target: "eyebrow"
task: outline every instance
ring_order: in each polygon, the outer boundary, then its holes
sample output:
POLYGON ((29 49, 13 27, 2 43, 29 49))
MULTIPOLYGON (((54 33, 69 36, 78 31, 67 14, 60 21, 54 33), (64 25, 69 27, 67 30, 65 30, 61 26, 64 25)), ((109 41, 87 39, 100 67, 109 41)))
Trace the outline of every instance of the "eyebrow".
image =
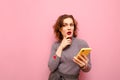
MULTIPOLYGON (((67 24, 69 24, 68 23, 66 23, 63 22, 63 24, 67 24)), ((70 24, 75 24, 73 22, 71 23, 69 23, 70 24)))

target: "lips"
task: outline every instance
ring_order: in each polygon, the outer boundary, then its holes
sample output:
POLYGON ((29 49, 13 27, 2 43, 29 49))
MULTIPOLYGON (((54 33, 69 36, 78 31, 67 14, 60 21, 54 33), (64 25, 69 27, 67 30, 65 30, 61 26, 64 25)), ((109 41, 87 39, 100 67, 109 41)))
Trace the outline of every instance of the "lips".
POLYGON ((67 35, 71 35, 71 32, 67 32, 67 35))

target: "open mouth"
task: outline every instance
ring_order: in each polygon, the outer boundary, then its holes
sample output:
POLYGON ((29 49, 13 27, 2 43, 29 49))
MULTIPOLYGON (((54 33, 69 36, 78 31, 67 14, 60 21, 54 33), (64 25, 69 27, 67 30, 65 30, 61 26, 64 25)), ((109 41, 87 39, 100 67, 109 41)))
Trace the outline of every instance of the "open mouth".
POLYGON ((67 32, 67 35, 71 35, 71 32, 67 32))

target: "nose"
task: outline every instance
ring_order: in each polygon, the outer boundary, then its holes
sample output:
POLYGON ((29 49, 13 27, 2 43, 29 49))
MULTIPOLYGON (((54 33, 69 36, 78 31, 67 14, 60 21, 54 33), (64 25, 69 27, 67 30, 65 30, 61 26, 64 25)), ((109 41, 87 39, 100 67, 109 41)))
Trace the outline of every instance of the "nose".
POLYGON ((71 27, 72 26, 68 25, 68 29, 71 29, 71 27))

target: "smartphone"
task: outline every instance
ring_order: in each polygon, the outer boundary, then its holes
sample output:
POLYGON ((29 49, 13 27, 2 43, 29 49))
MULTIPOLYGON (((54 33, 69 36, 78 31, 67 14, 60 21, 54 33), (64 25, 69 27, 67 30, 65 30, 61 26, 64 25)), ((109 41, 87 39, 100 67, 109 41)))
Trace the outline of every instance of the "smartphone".
POLYGON ((83 54, 85 54, 87 57, 89 53, 90 55, 91 49, 92 48, 82 48, 75 57, 77 58, 83 54))

